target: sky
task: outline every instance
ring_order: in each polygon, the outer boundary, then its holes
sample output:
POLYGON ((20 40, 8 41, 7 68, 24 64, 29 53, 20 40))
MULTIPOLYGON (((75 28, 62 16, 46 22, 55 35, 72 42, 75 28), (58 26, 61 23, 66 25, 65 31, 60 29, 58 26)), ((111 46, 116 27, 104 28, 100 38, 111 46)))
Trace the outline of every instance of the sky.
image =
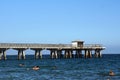
POLYGON ((104 53, 120 53, 120 0, 0 0, 0 43, 59 43, 71 43, 71 41, 76 40, 81 40, 85 41, 85 44, 101 44, 106 47, 106 50, 104 50, 104 53))

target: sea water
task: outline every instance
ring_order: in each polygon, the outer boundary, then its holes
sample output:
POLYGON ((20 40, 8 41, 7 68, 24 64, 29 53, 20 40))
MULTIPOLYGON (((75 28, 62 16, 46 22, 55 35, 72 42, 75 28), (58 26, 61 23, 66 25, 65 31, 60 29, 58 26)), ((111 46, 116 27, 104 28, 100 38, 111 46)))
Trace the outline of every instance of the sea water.
POLYGON ((7 60, 1 60, 0 63, 0 80, 120 80, 120 54, 104 54, 102 58, 87 58, 89 59, 81 58, 63 59, 50 59, 49 56, 44 56, 44 58, 42 59, 35 60, 33 55, 26 56, 26 60, 17 60, 17 56, 7 56, 7 60), (31 69, 34 66, 39 66, 40 68, 40 69, 36 71, 31 69), (109 71, 112 70, 115 74, 115 76, 109 76, 109 71), (20 64, 23 64, 23 66, 18 65, 20 64))

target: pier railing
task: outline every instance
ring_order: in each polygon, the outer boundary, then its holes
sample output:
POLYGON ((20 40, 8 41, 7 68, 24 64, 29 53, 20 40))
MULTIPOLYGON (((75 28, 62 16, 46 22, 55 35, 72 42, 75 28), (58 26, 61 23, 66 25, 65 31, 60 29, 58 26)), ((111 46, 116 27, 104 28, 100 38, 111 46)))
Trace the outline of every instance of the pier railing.
POLYGON ((82 47, 102 47, 102 44, 86 44, 82 47))
POLYGON ((25 44, 27 43, 0 43, 0 48, 45 48, 49 47, 47 48, 51 47, 55 48, 53 47, 71 47, 73 45, 69 44, 38 44, 34 43, 36 44, 33 43, 29 44, 31 43, 25 44))
POLYGON ((103 48, 101 44, 85 44, 81 47, 73 47, 72 44, 44 44, 30 43, 26 44, 28 43, 0 43, 0 48, 103 48))

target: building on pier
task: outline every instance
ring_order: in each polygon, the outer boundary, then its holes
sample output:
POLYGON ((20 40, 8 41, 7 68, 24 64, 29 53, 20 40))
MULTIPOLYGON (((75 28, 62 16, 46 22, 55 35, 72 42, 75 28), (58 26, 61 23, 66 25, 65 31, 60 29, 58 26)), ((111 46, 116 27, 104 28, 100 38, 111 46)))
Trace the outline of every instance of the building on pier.
POLYGON ((83 47, 83 45, 84 41, 76 40, 77 41, 72 41, 72 47, 77 47, 75 48, 79 47, 83 47))
POLYGON ((94 54, 94 57, 100 57, 98 58, 102 57, 101 51, 105 49, 106 48, 99 44, 84 44, 84 41, 72 41, 72 43, 70 44, 40 44, 24 43, 0 43, 0 59, 5 59, 3 60, 7 59, 6 54, 6 50, 13 49, 18 51, 18 59, 26 59, 25 54, 25 50, 30 49, 35 51, 35 59, 42 59, 42 55, 41 51, 47 49, 45 50, 50 50, 50 57, 53 58, 83 58, 81 57, 89 58, 93 57, 92 55, 94 54), (92 53, 93 51, 94 53, 92 53))

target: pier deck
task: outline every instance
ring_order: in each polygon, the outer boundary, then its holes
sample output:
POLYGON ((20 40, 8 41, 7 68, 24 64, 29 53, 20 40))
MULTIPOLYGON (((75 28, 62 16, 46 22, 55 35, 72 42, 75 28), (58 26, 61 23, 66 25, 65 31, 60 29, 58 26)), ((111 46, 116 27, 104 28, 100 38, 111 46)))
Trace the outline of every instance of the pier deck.
POLYGON ((61 54, 63 54, 62 50, 63 52, 64 50, 64 58, 72 58, 73 52, 74 50, 76 53, 76 57, 82 57, 82 53, 83 49, 85 53, 84 52, 84 57, 87 58, 93 57, 92 56, 92 51, 96 51, 93 53, 95 53, 95 57, 101 57, 101 53, 100 51, 105 49, 106 48, 99 44, 83 44, 83 41, 75 41, 73 42, 71 43, 73 44, 45 44, 29 43, 0 43, 0 59, 6 59, 6 50, 13 49, 18 51, 18 59, 25 59, 25 50, 30 49, 35 51, 35 57, 36 59, 41 58, 42 58, 42 54, 41 51, 45 49, 46 50, 50 50, 50 54, 51 58, 61 58, 61 54))

